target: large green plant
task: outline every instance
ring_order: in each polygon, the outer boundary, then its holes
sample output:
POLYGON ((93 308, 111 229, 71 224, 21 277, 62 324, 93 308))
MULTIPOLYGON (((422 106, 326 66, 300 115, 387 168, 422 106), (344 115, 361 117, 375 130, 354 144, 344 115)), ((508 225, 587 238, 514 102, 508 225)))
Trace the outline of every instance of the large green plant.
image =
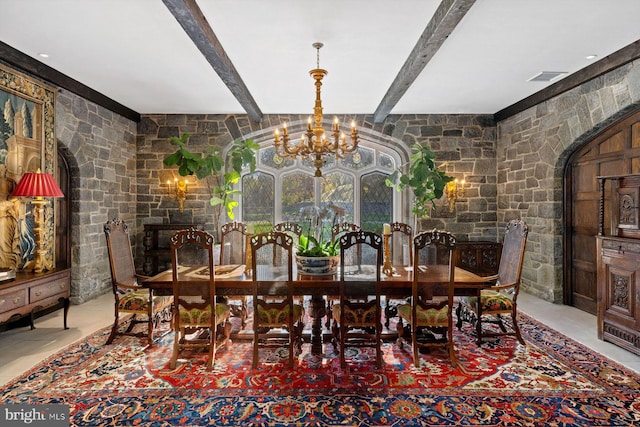
POLYGON ((428 217, 431 207, 435 207, 435 200, 439 199, 443 196, 446 184, 454 179, 443 171, 439 170, 435 161, 435 154, 425 145, 415 144, 411 147, 412 153, 409 163, 409 168, 407 174, 398 169, 391 174, 386 180, 386 185, 390 187, 395 187, 399 192, 408 187, 412 190, 414 201, 412 212, 419 217, 428 217))
POLYGON ((205 181, 211 196, 210 203, 214 210, 214 223, 217 235, 223 211, 226 211, 227 216, 231 219, 235 219, 234 210, 238 203, 233 196, 241 194, 240 190, 234 188, 240 179, 243 168, 249 166, 251 172, 255 172, 256 164, 256 152, 260 146, 251 139, 234 142, 228 154, 231 163, 230 168, 225 168, 225 160, 219 150, 213 147, 208 147, 204 153, 195 153, 189 150, 186 146, 191 134, 185 133, 180 137, 171 137, 170 141, 178 146, 177 150, 164 158, 163 163, 167 166, 178 166, 178 173, 182 176, 194 175, 197 179, 205 181))

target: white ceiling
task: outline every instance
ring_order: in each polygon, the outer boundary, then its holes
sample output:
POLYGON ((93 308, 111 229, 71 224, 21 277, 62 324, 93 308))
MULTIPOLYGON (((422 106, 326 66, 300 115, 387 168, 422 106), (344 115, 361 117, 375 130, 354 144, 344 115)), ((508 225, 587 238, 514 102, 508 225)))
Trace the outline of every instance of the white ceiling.
MULTIPOLYGON (((325 113, 373 114, 440 4, 440 0, 196 0, 232 63, 263 114, 311 114, 315 96, 313 80, 307 72, 316 66, 316 52, 311 43, 318 41, 325 43, 320 52, 320 67, 329 70, 321 91, 325 113)), ((139 113, 245 113, 242 107, 161 0, 0 0, 0 40, 139 113)), ((640 39, 640 0, 477 0, 390 113, 494 113, 556 82, 531 82, 526 81, 542 71, 574 72, 640 39), (596 59, 585 59, 589 55, 597 55, 596 59)))

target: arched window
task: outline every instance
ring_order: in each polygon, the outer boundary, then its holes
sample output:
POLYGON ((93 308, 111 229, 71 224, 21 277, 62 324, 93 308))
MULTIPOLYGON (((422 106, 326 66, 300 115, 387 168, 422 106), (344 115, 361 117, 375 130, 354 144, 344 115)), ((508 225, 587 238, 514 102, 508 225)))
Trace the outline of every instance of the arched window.
MULTIPOLYGON (((265 141, 258 153, 256 171, 252 174, 246 173, 241 180, 242 189, 241 208, 242 221, 258 224, 257 231, 266 230, 277 222, 290 221, 304 224, 308 216, 309 208, 323 209, 332 204, 333 211, 344 213, 339 221, 359 224, 363 229, 382 232, 382 224, 391 222, 396 218, 401 221, 400 193, 385 185, 385 180, 400 164, 400 155, 393 150, 371 141, 361 141, 357 151, 343 159, 326 156, 326 162, 322 169, 323 176, 319 179, 314 177, 315 168, 310 160, 282 158, 275 155, 275 151, 270 141, 265 141)), ((334 218, 325 218, 324 228, 330 227, 334 218)))

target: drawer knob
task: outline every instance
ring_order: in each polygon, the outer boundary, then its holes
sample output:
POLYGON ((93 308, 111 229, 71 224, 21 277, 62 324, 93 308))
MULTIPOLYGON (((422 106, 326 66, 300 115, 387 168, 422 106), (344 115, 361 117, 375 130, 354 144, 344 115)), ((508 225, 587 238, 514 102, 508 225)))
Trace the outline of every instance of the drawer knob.
POLYGON ((20 297, 16 297, 13 301, 14 306, 15 305, 19 303, 20 303, 20 297))
POLYGON ((41 295, 41 291, 39 290, 35 292, 36 297, 37 296, 40 296, 41 295))

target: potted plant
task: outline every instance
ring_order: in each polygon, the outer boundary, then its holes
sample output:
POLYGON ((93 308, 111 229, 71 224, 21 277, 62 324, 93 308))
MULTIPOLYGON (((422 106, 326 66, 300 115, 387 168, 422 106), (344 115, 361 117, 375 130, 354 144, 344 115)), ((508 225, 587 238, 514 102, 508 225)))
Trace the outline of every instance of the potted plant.
POLYGON ((443 196, 447 183, 454 179, 443 171, 439 170, 435 162, 435 155, 426 145, 414 144, 411 148, 413 153, 410 158, 408 172, 405 173, 398 169, 391 174, 386 180, 386 185, 390 187, 395 187, 399 192, 407 187, 411 188, 413 195, 413 207, 412 212, 419 218, 424 218, 429 217, 431 207, 435 207, 435 200, 439 199, 443 196))
POLYGON ((333 214, 331 222, 334 226, 344 214, 344 210, 332 203, 330 203, 322 209, 315 207, 311 207, 303 208, 303 215, 307 220, 307 233, 300 235, 296 253, 296 263, 299 272, 310 275, 322 275, 335 274, 339 261, 339 249, 338 240, 325 239, 324 222, 333 214))
POLYGON ((234 208, 238 205, 238 201, 233 198, 241 193, 240 189, 233 189, 240 179, 243 167, 249 166, 251 172, 255 172, 256 162, 255 152, 259 149, 259 145, 250 139, 239 141, 235 141, 228 155, 231 161, 231 168, 225 168, 225 160, 220 152, 213 147, 209 147, 204 154, 191 152, 186 146, 191 134, 185 133, 180 137, 171 137, 170 141, 178 146, 177 150, 164 158, 163 163, 167 166, 178 166, 178 173, 182 176, 195 175, 197 179, 205 181, 211 196, 210 203, 214 210, 213 216, 216 240, 219 236, 219 227, 224 211, 231 220, 235 219, 234 208))

